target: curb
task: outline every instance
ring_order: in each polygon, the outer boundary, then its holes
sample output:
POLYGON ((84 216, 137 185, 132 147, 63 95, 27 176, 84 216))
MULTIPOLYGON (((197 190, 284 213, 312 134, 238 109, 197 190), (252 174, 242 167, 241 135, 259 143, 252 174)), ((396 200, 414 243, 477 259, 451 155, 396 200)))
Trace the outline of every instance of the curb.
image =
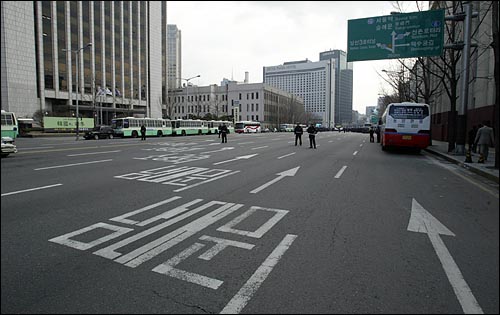
POLYGON ((499 177, 484 171, 480 169, 475 167, 471 167, 468 163, 462 162, 459 161, 450 157, 449 155, 436 151, 427 148, 426 151, 433 154, 441 157, 460 166, 477 174, 484 177, 489 179, 497 183, 499 183, 499 177))

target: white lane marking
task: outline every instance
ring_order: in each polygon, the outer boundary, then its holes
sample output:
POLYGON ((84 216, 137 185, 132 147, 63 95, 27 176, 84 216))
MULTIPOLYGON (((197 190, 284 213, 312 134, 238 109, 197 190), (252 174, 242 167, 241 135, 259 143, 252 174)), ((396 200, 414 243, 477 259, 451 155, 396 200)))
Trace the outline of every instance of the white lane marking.
POLYGON ((327 142, 331 143, 334 142, 332 141, 334 140, 331 140, 327 142))
POLYGON ((340 178, 343 173, 347 167, 348 166, 343 166, 338 172, 335 176, 335 178, 340 178))
POLYGON ((44 146, 42 147, 36 147, 26 148, 22 148, 22 150, 31 150, 40 149, 55 148, 52 146, 44 146))
POLYGON ((235 314, 240 313, 250 300, 278 263, 282 257, 292 244, 297 235, 287 234, 277 247, 273 251, 238 292, 229 302, 220 313, 223 314, 235 314))
POLYGON ((11 195, 26 192, 38 190, 43 189, 50 188, 63 185, 64 184, 53 184, 55 185, 51 185, 34 188, 17 191, 1 194, 1 197, 9 195, 11 195))
POLYGON ((261 148, 266 148, 269 146, 262 146, 260 147, 252 148, 252 150, 263 149, 261 148))
POLYGON ((252 141, 250 142, 246 142, 236 143, 236 144, 240 145, 247 144, 251 144, 255 142, 252 141))
POLYGON ((112 161, 112 159, 107 159, 109 160, 105 160, 86 162, 78 163, 63 165, 48 167, 33 169, 37 171, 39 170, 43 170, 57 168, 67 167, 81 165, 99 163, 112 161))
POLYGON ((358 151, 356 151, 352 154, 354 155, 357 155, 358 151))
POLYGON ((221 178, 239 173, 241 171, 234 171, 223 175, 206 180, 202 182, 196 183, 189 186, 184 187, 179 189, 174 190, 173 192, 178 192, 192 188, 200 185, 203 184, 220 179, 221 178))
POLYGON ((213 165, 217 165, 226 163, 242 159, 249 159, 253 157, 259 155, 257 154, 251 154, 253 155, 248 155, 237 157, 236 158, 224 161, 213 163, 213 165))
POLYGON ((439 166, 446 169, 451 172, 463 179, 474 185, 484 191, 490 194, 496 198, 499 198, 498 189, 497 192, 490 190, 488 187, 473 181, 465 176, 459 173, 457 169, 448 165, 444 164, 441 163, 433 158, 426 156, 426 157, 431 163, 439 166))
POLYGON ((364 144, 360 144, 360 147, 364 146, 362 145, 364 144))
POLYGON ((291 177, 295 176, 296 173, 300 167, 300 166, 295 168, 276 174, 278 177, 262 185, 251 191, 249 192, 252 193, 257 193, 271 185, 286 177, 291 177))
POLYGON ((475 298, 470 288, 467 284, 459 268, 452 257, 440 236, 440 234, 451 236, 456 235, 446 227, 426 210, 413 198, 412 203, 411 215, 407 230, 414 232, 427 234, 440 261, 448 279, 465 314, 484 314, 478 302, 475 298))
POLYGON ((280 159, 293 155, 297 153, 295 152, 282 156, 281 156, 276 159, 280 159))
POLYGON ((116 150, 114 151, 104 151, 100 152, 86 153, 76 154, 66 155, 69 157, 79 156, 88 155, 102 154, 111 153, 121 152, 121 150, 116 150))

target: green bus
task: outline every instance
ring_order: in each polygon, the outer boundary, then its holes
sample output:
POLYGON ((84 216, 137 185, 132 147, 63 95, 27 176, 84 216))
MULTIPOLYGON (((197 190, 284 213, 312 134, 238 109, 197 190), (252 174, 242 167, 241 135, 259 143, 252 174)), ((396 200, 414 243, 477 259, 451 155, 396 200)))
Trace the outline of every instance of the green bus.
POLYGON ((165 136, 172 135, 172 125, 169 120, 167 120, 160 118, 146 118, 127 117, 123 118, 116 118, 112 120, 112 124, 111 126, 114 131, 116 136, 123 137, 128 137, 137 138, 140 134, 140 129, 143 124, 146 128, 146 136, 153 136, 160 137, 165 136))
POLYGON ((19 135, 19 130, 18 121, 14 112, 8 112, 4 110, 1 110, 1 137, 9 137, 13 139, 17 138, 19 135))

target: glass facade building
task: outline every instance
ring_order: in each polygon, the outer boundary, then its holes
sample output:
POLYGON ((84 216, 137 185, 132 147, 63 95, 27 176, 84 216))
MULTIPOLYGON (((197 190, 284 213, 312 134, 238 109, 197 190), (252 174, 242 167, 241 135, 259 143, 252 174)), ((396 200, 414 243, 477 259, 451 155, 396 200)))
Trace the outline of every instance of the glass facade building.
POLYGON ((167 43, 167 1, 155 2, 129 1, 37 1, 23 2, 3 1, 1 5, 2 53, 2 109, 13 111, 20 117, 32 117, 38 110, 53 116, 74 116, 78 97, 80 117, 95 118, 97 122, 108 124, 112 118, 126 116, 161 117, 167 95, 167 49, 163 43, 167 43), (17 93, 25 93, 22 98, 17 93))

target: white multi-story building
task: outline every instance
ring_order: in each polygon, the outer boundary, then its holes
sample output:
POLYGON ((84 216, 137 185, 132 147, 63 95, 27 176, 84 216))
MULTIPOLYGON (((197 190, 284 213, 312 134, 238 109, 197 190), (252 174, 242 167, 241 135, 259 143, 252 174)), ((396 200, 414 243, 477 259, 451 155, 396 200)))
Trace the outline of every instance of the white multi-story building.
POLYGON ((109 123, 114 116, 133 116, 162 117, 162 107, 167 95, 167 37, 167 2, 117 1, 1 1, 1 105, 2 109, 16 112, 19 117, 31 117, 38 111, 56 116, 70 116, 75 114, 78 96, 80 117, 95 117, 102 111, 102 123, 109 123))
POLYGON ((333 59, 336 65, 335 70, 335 124, 347 125, 351 123, 352 119, 353 86, 353 64, 347 62, 347 53, 341 50, 331 50, 329 51, 321 52, 319 56, 319 60, 328 60, 333 59))
POLYGON ((181 31, 177 27, 176 25, 168 25, 168 50, 167 54, 168 58, 168 86, 169 90, 174 89, 181 87, 182 65, 181 35, 181 31))
POLYGON ((312 62, 307 59, 303 61, 291 62, 285 62, 283 65, 264 67, 263 70, 264 83, 293 94, 302 98, 304 101, 305 110, 310 113, 314 114, 316 122, 321 123, 326 127, 334 127, 335 115, 335 59, 331 59, 323 61, 312 62))
POLYGON ((239 83, 231 82, 227 84, 219 86, 215 85, 205 86, 189 86, 170 91, 167 108, 168 116, 174 119, 205 118, 221 118, 239 120, 260 121, 264 128, 278 128, 280 123, 284 123, 295 122, 295 120, 301 121, 304 110, 304 103, 302 99, 292 94, 274 87, 261 83, 239 83), (238 108, 238 117, 233 117, 235 108, 238 108))

